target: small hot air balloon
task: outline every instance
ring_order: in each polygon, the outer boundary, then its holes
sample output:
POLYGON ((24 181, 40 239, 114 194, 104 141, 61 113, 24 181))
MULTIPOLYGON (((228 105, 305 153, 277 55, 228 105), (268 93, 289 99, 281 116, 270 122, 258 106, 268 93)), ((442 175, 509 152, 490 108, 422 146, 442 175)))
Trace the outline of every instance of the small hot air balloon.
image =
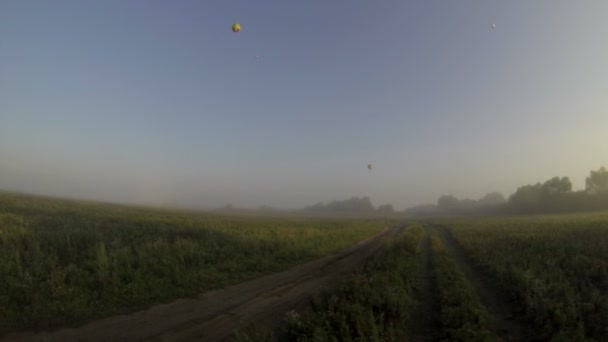
POLYGON ((493 30, 494 29, 496 28, 496 24, 493 23, 491 26, 493 30))
POLYGON ((370 171, 372 170, 372 164, 368 164, 367 166, 370 171))
POLYGON ((232 31, 236 33, 240 32, 241 28, 240 24, 236 23, 232 24, 232 31))

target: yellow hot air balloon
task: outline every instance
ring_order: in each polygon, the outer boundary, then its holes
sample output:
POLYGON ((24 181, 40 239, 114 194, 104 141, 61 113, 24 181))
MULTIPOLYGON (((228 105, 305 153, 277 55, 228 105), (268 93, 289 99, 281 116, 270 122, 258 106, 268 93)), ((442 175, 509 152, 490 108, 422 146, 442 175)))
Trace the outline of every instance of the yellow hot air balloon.
POLYGON ((241 28, 240 24, 236 23, 235 22, 232 26, 232 31, 236 33, 236 32, 240 32, 241 28))

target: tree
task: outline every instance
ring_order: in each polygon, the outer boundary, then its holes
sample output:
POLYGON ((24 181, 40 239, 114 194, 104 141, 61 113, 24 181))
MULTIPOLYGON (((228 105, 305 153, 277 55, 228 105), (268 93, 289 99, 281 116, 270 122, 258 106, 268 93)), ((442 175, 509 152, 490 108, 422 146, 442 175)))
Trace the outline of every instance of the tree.
POLYGON ((347 200, 339 201, 333 201, 325 205, 322 203, 318 203, 312 206, 307 208, 307 210, 316 211, 324 211, 347 212, 371 212, 375 210, 373 206, 369 197, 365 197, 361 198, 357 197, 353 197, 347 200))
POLYGON ((437 205, 439 209, 444 210, 453 210, 459 207, 459 201, 455 196, 451 195, 443 195, 445 196, 441 196, 438 200, 438 204, 437 205))
POLYGON ((542 185, 542 191, 543 195, 548 196, 570 192, 572 190, 572 186, 571 182, 568 177, 562 177, 561 179, 558 177, 554 177, 546 182, 542 185))
POLYGON ((505 198, 501 193, 497 192, 492 192, 487 194, 482 198, 478 201, 479 206, 487 207, 490 206, 498 206, 506 203, 506 199, 505 198))
POLYGON ((381 205, 377 208, 377 212, 385 214, 392 214, 394 213, 394 209, 392 205, 390 204, 383 204, 385 205, 381 205))
POLYGON ((520 209, 526 209, 524 210, 535 209, 539 205, 542 195, 542 184, 538 183, 534 185, 526 185, 518 188, 515 193, 510 196, 509 201, 512 205, 520 209))
POLYGON ((590 193, 599 193, 608 192, 608 170, 603 166, 597 171, 591 171, 590 176, 586 178, 586 191, 590 193))

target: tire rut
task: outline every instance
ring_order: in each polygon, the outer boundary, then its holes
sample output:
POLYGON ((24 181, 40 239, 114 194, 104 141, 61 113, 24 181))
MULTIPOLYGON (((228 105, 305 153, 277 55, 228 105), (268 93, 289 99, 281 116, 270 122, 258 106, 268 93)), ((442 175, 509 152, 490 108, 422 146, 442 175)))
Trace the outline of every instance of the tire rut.
POLYGON ((415 290, 415 296, 417 299, 417 303, 415 307, 409 327, 411 341, 433 341, 435 328, 437 327, 437 320, 435 314, 437 311, 437 303, 433 294, 434 282, 431 260, 431 251, 429 230, 425 227, 424 236, 420 244, 417 276, 415 290))
POLYGON ((532 341, 535 340, 528 335, 526 325, 520 320, 516 314, 516 310, 490 285, 491 283, 488 278, 472 266, 471 262, 460 245, 455 240, 447 229, 441 226, 433 226, 433 229, 438 232, 443 242, 446 249, 461 270, 472 285, 481 301, 490 315, 490 320, 494 333, 499 337, 501 341, 532 341))
POLYGON ((380 248, 387 237, 398 234, 404 227, 400 225, 385 230, 342 251, 295 267, 286 271, 265 276, 225 288, 208 292, 198 298, 178 300, 172 303, 159 305, 146 310, 126 315, 120 315, 94 321, 77 328, 67 328, 51 332, 31 333, 13 333, 0 338, 3 341, 136 341, 223 341, 231 338, 237 328, 245 326, 255 322, 273 327, 280 323, 286 312, 293 309, 304 310, 310 305, 310 296, 324 291, 343 275, 355 269, 380 248))

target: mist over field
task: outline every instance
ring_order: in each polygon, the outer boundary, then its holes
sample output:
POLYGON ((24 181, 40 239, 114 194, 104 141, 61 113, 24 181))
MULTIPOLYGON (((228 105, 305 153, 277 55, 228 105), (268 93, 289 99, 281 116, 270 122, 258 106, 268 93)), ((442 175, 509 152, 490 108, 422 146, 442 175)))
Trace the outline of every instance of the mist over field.
POLYGON ((368 196, 375 206, 390 203, 397 209, 434 202, 443 195, 477 199, 492 191, 508 197, 520 186, 544 181, 555 176, 570 178, 573 190, 583 190, 590 171, 608 164, 608 85, 607 2, 536 1, 480 2, 471 1, 406 3, 399 1, 326 4, 236 1, 211 4, 191 2, 141 4, 119 1, 94 2, 56 1, 52 5, 16 0, 1 2, 0 8, 0 189, 39 194, 134 203, 216 209, 229 203, 238 207, 302 208, 320 202, 368 196), (237 35, 229 27, 237 19, 243 28, 237 35))

